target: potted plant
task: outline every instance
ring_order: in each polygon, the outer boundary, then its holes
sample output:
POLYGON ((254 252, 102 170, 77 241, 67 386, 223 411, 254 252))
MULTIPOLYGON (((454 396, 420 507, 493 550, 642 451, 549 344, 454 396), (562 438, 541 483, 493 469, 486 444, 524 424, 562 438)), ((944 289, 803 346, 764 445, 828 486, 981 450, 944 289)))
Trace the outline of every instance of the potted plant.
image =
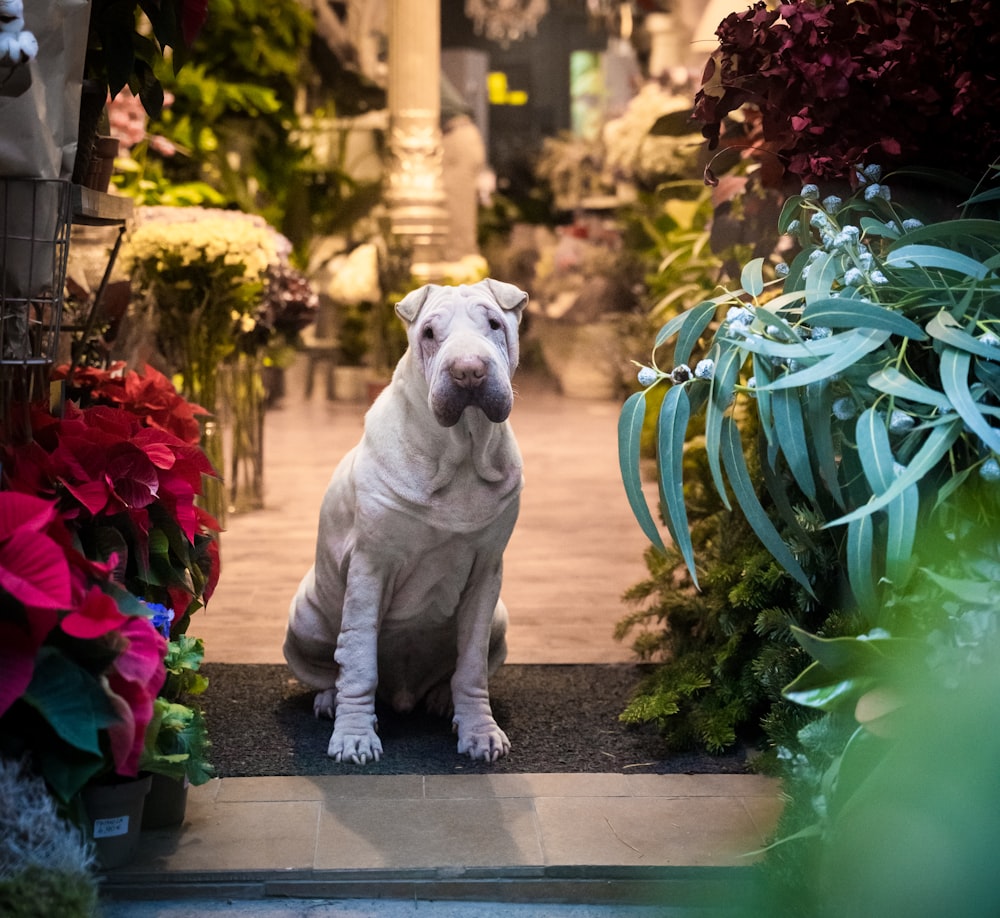
MULTIPOLYGON (((212 472, 202 452, 190 440, 198 431, 195 408, 179 398, 167 380, 151 368, 143 375, 118 371, 79 370, 68 389, 79 401, 66 401, 61 416, 40 405, 31 406, 31 442, 2 441, 3 490, 0 495, 0 565, 4 595, 0 625, 6 650, 5 676, 0 695, 0 747, 6 756, 25 757, 61 803, 78 806, 85 787, 137 777, 156 698, 165 682, 167 645, 143 599, 168 604, 178 612, 175 627, 185 630, 191 615, 210 597, 219 574, 215 522, 195 505, 204 474, 212 472)), ((101 856, 106 866, 129 854, 127 850, 101 856)))
MULTIPOLYGON (((202 694, 208 686, 208 679, 198 671, 205 654, 203 640, 178 633, 169 639, 165 659, 166 679, 154 704, 153 715, 147 728, 145 746, 139 765, 140 771, 153 775, 143 814, 142 828, 158 828, 178 825, 184 820, 188 785, 202 785, 213 776, 214 770, 207 757, 210 743, 206 721, 200 708, 190 703, 190 697, 202 694)), ((172 614, 162 606, 154 610, 161 618, 163 630, 169 633, 172 614)))

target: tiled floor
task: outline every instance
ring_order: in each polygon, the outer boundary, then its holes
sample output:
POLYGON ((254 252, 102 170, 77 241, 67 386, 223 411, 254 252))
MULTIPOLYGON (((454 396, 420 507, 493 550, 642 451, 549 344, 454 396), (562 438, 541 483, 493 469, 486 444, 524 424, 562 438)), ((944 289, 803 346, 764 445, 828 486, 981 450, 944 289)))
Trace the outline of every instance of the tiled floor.
MULTIPOLYGON (((489 776, 356 776, 229 778, 191 789, 186 820, 180 828, 144 832, 137 857, 130 865, 108 872, 104 888, 110 899, 234 899, 311 898, 478 899, 488 902, 648 902, 684 908, 706 896, 720 902, 738 894, 750 853, 761 846, 781 809, 776 783, 754 775, 510 774, 489 776)), ((627 647, 611 639, 614 624, 624 613, 620 593, 643 576, 645 540, 631 516, 617 472, 617 404, 565 399, 535 379, 525 382, 511 417, 525 458, 526 480, 522 513, 505 561, 505 600, 511 611, 510 661, 520 663, 626 662, 632 658, 627 647)), ((204 638, 210 662, 280 663, 286 605, 311 561, 319 502, 333 466, 360 435, 363 406, 326 400, 320 391, 306 403, 301 364, 290 371, 284 406, 268 414, 266 432, 266 507, 258 512, 231 516, 223 540, 223 576, 214 599, 192 622, 191 633, 204 638)))

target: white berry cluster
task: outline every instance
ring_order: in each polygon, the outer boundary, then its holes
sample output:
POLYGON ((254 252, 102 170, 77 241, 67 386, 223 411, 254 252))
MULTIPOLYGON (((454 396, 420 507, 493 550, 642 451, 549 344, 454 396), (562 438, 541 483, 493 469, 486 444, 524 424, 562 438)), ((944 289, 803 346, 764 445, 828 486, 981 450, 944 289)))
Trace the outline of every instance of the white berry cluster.
POLYGON ((25 29, 23 0, 0 0, 0 65, 13 66, 34 60, 38 53, 38 43, 33 33, 25 29))

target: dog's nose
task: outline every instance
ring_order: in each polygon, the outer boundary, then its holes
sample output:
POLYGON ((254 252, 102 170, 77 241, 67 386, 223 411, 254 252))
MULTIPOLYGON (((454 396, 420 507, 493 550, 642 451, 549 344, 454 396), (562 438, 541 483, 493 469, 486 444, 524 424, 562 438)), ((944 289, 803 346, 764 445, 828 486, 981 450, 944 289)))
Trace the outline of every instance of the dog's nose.
POLYGON ((467 356, 456 359, 449 368, 449 373, 455 384, 462 388, 476 388, 485 380, 487 370, 485 362, 479 356, 467 356))

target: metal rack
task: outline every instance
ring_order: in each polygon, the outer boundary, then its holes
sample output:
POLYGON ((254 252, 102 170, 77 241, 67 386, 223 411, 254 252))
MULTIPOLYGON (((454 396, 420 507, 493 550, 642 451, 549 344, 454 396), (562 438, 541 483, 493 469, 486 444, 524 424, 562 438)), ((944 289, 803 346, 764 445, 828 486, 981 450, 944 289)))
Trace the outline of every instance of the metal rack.
POLYGON ((30 433, 28 422, 30 404, 47 397, 48 374, 58 346, 68 251, 72 192, 70 182, 63 180, 2 177, 0 181, 0 419, 6 436, 15 437, 30 433))
POLYGON ((83 329, 85 335, 92 329, 133 207, 132 201, 59 180, 1 177, 0 182, 0 438, 19 439, 30 437, 30 405, 40 402, 50 403, 49 376, 57 353, 62 322, 66 269, 72 223, 120 227, 101 285, 96 292, 83 329))

